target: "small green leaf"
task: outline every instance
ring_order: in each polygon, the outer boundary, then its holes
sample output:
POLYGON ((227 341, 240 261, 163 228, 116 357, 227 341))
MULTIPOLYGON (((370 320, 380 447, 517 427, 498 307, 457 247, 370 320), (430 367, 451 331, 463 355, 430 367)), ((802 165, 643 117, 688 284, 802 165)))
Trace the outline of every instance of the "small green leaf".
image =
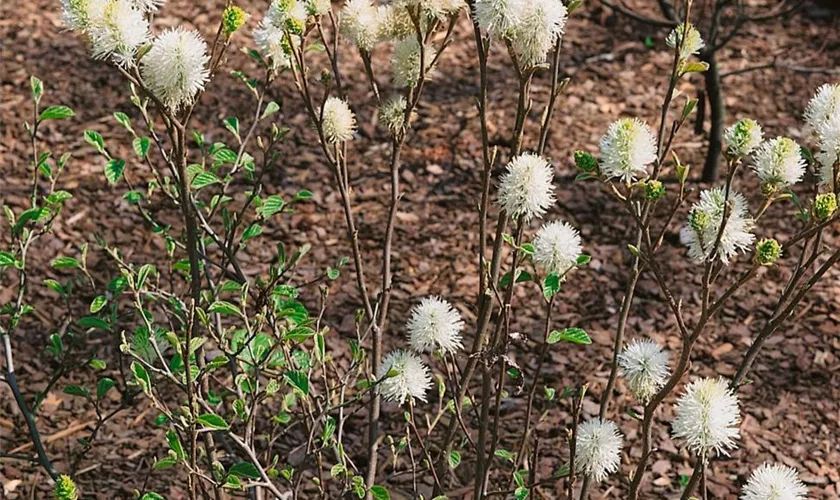
POLYGON ((96 393, 97 395, 97 399, 102 399, 109 390, 115 386, 115 381, 108 377, 104 377, 99 380, 96 393))
POLYGON ((8 252, 4 251, 0 251, 0 267, 11 266, 17 266, 17 260, 14 255, 8 252))
POLYGON ((179 460, 183 460, 186 456, 183 446, 176 432, 170 429, 166 434, 167 441, 171 450, 173 451, 175 455, 179 460))
POLYGON ((204 427, 213 429, 218 430, 225 430, 229 428, 228 424, 223 418, 219 416, 214 414, 207 413, 201 415, 195 420, 204 427))
POLYGON ((106 162, 105 166, 104 171, 105 176, 109 184, 113 185, 117 183, 122 178, 125 168, 125 161, 120 159, 111 159, 106 162))
POLYGON ((103 295, 99 295, 93 299, 90 305, 90 313, 95 314, 101 310, 105 306, 107 302, 107 298, 103 295))
POLYGON ((231 467, 228 472, 229 474, 240 478, 253 479, 260 479, 261 477, 259 470, 250 462, 239 462, 231 467))
POLYGON ((370 492, 372 496, 375 500, 390 500, 390 495, 387 489, 382 486, 375 485, 370 487, 370 492))
POLYGON ((94 130, 85 130, 84 133, 85 140, 99 152, 104 155, 105 153, 104 141, 100 133, 94 130))
POLYGON ((239 123, 238 118, 234 117, 230 117, 224 120, 224 124, 225 128, 235 135, 239 140, 239 123))
POLYGON ((289 384, 295 389, 299 391, 304 395, 308 395, 309 391, 309 381, 306 373, 299 371, 290 371, 285 373, 285 378, 289 384))
POLYGON ((66 106, 58 105, 60 106, 53 106, 49 107, 42 111, 39 117, 40 120, 53 120, 64 119, 69 118, 75 116, 75 112, 70 108, 66 106))
POLYGON ((528 255, 533 255, 533 254, 535 250, 533 245, 529 243, 524 243, 526 244, 521 245, 520 250, 524 253, 528 255))
POLYGON ((452 450, 454 451, 450 451, 447 457, 448 464, 451 469, 455 469, 460 465, 461 461, 461 456, 458 451, 452 450))
POLYGON ((65 394, 87 398, 89 395, 89 391, 79 386, 75 385, 66 385, 63 391, 65 394))
POLYGON ((261 206, 257 209, 257 213, 261 215, 265 218, 269 218, 275 214, 282 211, 285 206, 284 200, 279 195, 271 195, 264 200, 261 206))
POLYGON ((39 103, 43 94, 43 84, 41 80, 35 76, 31 76, 30 81, 31 93, 33 101, 37 104, 39 103))
POLYGON ((78 325, 85 328, 90 328, 101 329, 106 331, 110 331, 111 329, 110 325, 104 320, 100 318, 93 316, 87 316, 80 318, 77 322, 78 325))
POLYGON ((166 457, 156 461, 153 467, 154 470, 158 470, 168 468, 173 466, 177 464, 177 460, 172 457, 166 457))
POLYGON ((208 307, 208 311, 212 313, 216 313, 228 315, 240 315, 242 314, 239 308, 233 304, 225 301, 216 301, 208 307))
POLYGON ((545 277, 542 286, 543 294, 546 299, 550 299, 560 291, 561 285, 560 276, 556 273, 552 273, 545 277))
POLYGON ((137 382, 140 386, 144 393, 151 394, 151 382, 147 371, 143 365, 135 361, 130 366, 131 370, 134 375, 137 382))
POLYGON ((145 159, 148 153, 150 146, 150 139, 147 137, 135 137, 132 142, 133 148, 137 156, 141 159, 145 159))
POLYGON ((133 135, 134 131, 131 125, 131 121, 128 115, 122 112, 115 112, 113 115, 116 120, 133 135))
POLYGON ((280 109, 278 104, 274 101, 270 101, 266 106, 262 114, 260 119, 264 119, 271 115, 275 113, 280 109))
POLYGON ((554 330, 549 333, 548 340, 548 344, 554 344, 560 341, 564 341, 579 345, 587 345, 592 343, 591 339, 585 331, 579 328, 567 328, 561 331, 554 330))
POLYGON ((221 182, 221 180, 213 173, 209 171, 204 171, 196 175, 193 179, 191 185, 192 189, 200 189, 207 186, 221 182))
POLYGON ((582 266, 588 264, 591 260, 591 256, 586 254, 583 254, 579 255, 576 261, 576 265, 578 266, 582 266))
POLYGON ((53 269, 80 269, 81 267, 79 263, 75 258, 62 256, 57 258, 52 261, 51 265, 53 269))

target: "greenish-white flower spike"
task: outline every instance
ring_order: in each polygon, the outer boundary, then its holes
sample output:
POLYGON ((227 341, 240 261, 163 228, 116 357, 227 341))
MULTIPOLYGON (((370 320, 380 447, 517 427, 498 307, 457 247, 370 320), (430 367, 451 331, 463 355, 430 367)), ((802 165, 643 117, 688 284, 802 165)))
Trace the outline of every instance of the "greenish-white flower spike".
POLYGON ((519 21, 519 14, 522 10, 522 4, 523 0, 475 0, 473 8, 473 16, 480 28, 486 35, 494 37, 506 37, 509 30, 519 21))
POLYGON ((243 26, 249 17, 247 13, 240 7, 231 4, 226 7, 222 15, 222 23, 224 32, 227 37, 229 37, 243 26))
POLYGON ((757 263, 763 266, 770 266, 783 255, 781 246, 777 240, 772 238, 766 238, 759 241, 756 246, 756 259, 757 263))
POLYGON ((553 168, 548 160, 538 155, 527 153, 514 158, 507 164, 505 173, 501 176, 498 195, 498 203, 510 218, 517 219, 521 216, 526 223, 535 217, 542 217, 550 206, 555 202, 553 183, 553 168))
POLYGON ((91 44, 92 54, 95 59, 109 60, 122 67, 129 67, 135 64, 134 59, 140 46, 147 42, 149 35, 149 23, 143 11, 139 10, 130 0, 110 0, 105 5, 100 15, 90 20, 86 32, 89 36, 91 44))
POLYGON ((638 119, 622 118, 612 123, 605 134, 600 140, 601 157, 600 170, 609 179, 617 178, 624 182, 630 182, 648 176, 647 167, 657 159, 657 151, 656 142, 650 129, 645 123, 638 119))
POLYGON ((369 0, 349 0, 345 5, 341 12, 341 31, 346 37, 363 51, 370 52, 374 47, 380 38, 381 24, 381 16, 379 11, 375 5, 369 0))
POLYGON ((809 102, 804 114, 806 122, 812 130, 818 131, 822 125, 839 114, 840 114, 840 84, 824 84, 818 88, 815 94, 809 102))
POLYGON ((727 379, 700 378, 690 383, 678 401, 676 407, 676 417, 672 426, 672 434, 675 439, 684 440, 688 449, 705 461, 712 453, 728 455, 728 451, 737 447, 735 439, 739 438, 739 429, 740 415, 738 398, 730 388, 727 379))
MULTIPOLYGON (((416 86, 420 79, 421 71, 421 47, 415 36, 410 36, 396 43, 392 59, 392 71, 394 84, 399 87, 407 87, 412 88, 416 86)), ((422 58, 425 69, 424 75, 427 79, 433 71, 432 63, 435 57, 436 53, 435 49, 429 44, 425 44, 423 48, 422 58)))
POLYGON ((356 129, 356 120, 354 114, 345 101, 335 97, 329 97, 323 105, 322 116, 322 129, 326 140, 330 143, 334 143, 346 141, 352 139, 356 129))
POLYGON ((328 14, 331 10, 331 0, 307 0, 305 3, 307 14, 311 16, 323 16, 328 14))
POLYGON ((53 491, 55 500, 78 500, 79 497, 76 485, 70 477, 66 475, 61 475, 58 480, 57 480, 53 491))
POLYGON ((393 136, 401 131, 404 126, 407 103, 406 99, 402 96, 398 96, 390 99, 383 104, 380 109, 380 120, 393 136))
POLYGON ((636 339, 623 350, 618 359, 623 375, 626 379, 628 388, 638 401, 645 404, 663 387, 669 375, 669 363, 670 355, 655 342, 648 339, 636 339))
POLYGON ((407 9, 399 3, 393 3, 377 6, 377 12, 379 23, 378 41, 386 42, 394 40, 401 40, 412 36, 416 36, 416 29, 407 9))
POLYGON ((815 197, 814 204, 814 212, 819 220, 826 220, 832 216, 837 209, 837 199, 835 193, 825 193, 823 194, 819 194, 815 197))
POLYGON ((576 471, 592 478, 597 482, 603 481, 608 475, 617 471, 620 464, 620 455, 623 439, 615 423, 611 421, 597 418, 579 424, 576 434, 575 465, 576 471))
POLYGON ((686 24, 680 24, 671 31, 666 39, 666 44, 671 48, 675 49, 680 46, 680 60, 686 60, 692 55, 698 54, 705 44, 699 32, 691 23, 686 24))
POLYGON ((753 471, 741 492, 740 500, 805 500, 808 492, 807 488, 801 480, 797 471, 791 467, 776 464, 772 465, 765 463, 753 471))
POLYGON ((520 10, 515 21, 510 28, 508 34, 519 64, 524 68, 536 66, 545 62, 548 54, 562 36, 568 15, 568 10, 560 0, 520 0, 520 10))
POLYGON ((172 110, 178 110, 193 103, 198 92, 202 90, 209 76, 207 65, 209 59, 204 42, 196 31, 187 31, 179 27, 165 31, 159 35, 148 52, 141 60, 141 73, 144 81, 155 96, 165 105, 172 110))
POLYGON ((563 278, 570 270, 576 266, 578 257, 582 254, 581 238, 578 230, 566 222, 554 221, 544 224, 538 231, 533 241, 533 260, 536 267, 546 274, 556 274, 563 278))
POLYGON ((83 33, 88 33, 89 28, 104 14, 105 7, 109 2, 109 0, 62 0, 62 18, 65 25, 72 30, 83 33))
POLYGON ((801 148, 797 142, 787 137, 777 137, 762 144, 754 154, 752 168, 756 172, 764 187, 776 190, 791 186, 801 181, 806 169, 806 162, 801 153, 801 148))
POLYGON ((761 143, 763 139, 763 132, 761 126, 754 120, 747 118, 739 121, 726 129, 724 133, 724 138, 727 145, 727 155, 732 158, 739 158, 747 156, 755 150, 761 143))
MULTIPOLYGON (((723 218, 726 204, 724 188, 717 187, 701 192, 700 200, 694 204, 689 214, 688 224, 681 229, 681 241, 689 248, 689 256, 697 262, 704 262, 715 253, 715 245, 723 218)), ((731 205, 725 226, 721 234, 715 257, 727 265, 738 252, 744 252, 750 250, 755 238, 751 232, 754 222, 748 211, 747 200, 741 193, 729 192, 729 201, 731 205)))
POLYGON ((438 297, 426 297, 417 305, 411 311, 409 320, 406 325, 409 336, 409 343, 412 349, 418 352, 424 352, 439 349, 443 352, 453 354, 462 348, 461 333, 464 323, 459 312, 448 302, 438 297))
POLYGON ((390 353, 382 362, 377 378, 381 381, 376 388, 384 399, 402 404, 410 397, 425 402, 427 392, 432 385, 432 378, 429 370, 417 354, 403 350, 397 350, 390 353))

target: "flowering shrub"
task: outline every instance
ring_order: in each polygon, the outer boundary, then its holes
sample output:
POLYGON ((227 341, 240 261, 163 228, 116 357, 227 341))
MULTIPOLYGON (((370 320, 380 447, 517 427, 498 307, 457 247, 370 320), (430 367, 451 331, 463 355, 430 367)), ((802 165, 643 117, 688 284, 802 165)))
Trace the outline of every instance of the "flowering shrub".
MULTIPOLYGON (((51 265, 77 274, 67 283, 49 279, 45 285, 66 301, 86 286, 95 296, 67 333, 51 336, 49 350, 62 368, 40 398, 69 371, 77 335, 102 330, 116 337, 129 375, 118 381, 102 374, 89 386, 66 385, 63 390, 96 409, 98 430, 137 397, 149 400, 165 433, 168 454, 158 457, 152 469, 177 468, 191 498, 222 498, 247 492, 279 498, 390 498, 387 469, 412 475, 412 495, 443 500, 460 486, 451 470, 469 466, 474 498, 505 496, 531 499, 542 485, 557 484, 556 496, 583 499, 629 459, 633 468, 626 498, 645 497, 643 479, 654 448, 655 415, 668 397, 678 392, 671 436, 697 460, 682 497, 705 487, 708 461, 739 446, 741 411, 738 394, 763 343, 785 323, 804 296, 840 258, 840 250, 826 248, 822 236, 835 227, 840 149, 840 86, 822 86, 804 113, 819 152, 813 155, 789 138, 764 139, 760 125, 745 118, 726 130, 726 181, 694 196, 688 186, 689 170, 672 151, 674 138, 697 105, 689 99, 675 113, 674 90, 684 76, 707 68, 693 58, 705 43, 687 19, 666 38, 674 56, 660 121, 654 128, 635 118, 619 118, 603 133, 598 154, 576 151, 577 182, 597 183, 625 209, 636 238, 628 242, 628 283, 617 319, 609 382, 599 392, 599 415, 583 421, 582 400, 593 391, 585 384, 558 393, 538 385, 552 346, 561 342, 571 347, 592 343, 582 325, 556 325, 552 315, 564 285, 590 260, 578 229, 563 220, 542 221, 556 203, 554 161, 545 149, 558 97, 570 82, 559 78, 563 31, 580 3, 550 0, 409 0, 376 5, 367 0, 349 0, 340 10, 323 0, 273 0, 255 29, 250 56, 260 70, 255 76, 232 70, 254 99, 251 119, 226 118, 227 139, 210 142, 190 121, 203 91, 224 68, 230 40, 253 14, 231 4, 220 14, 215 38, 208 45, 199 32, 178 27, 152 34, 150 16, 164 5, 158 0, 64 0, 66 25, 89 42, 92 56, 107 62, 124 78, 136 115, 113 114, 130 137, 139 169, 130 169, 96 131, 85 131, 85 142, 102 156, 106 181, 126 188, 125 199, 167 251, 154 262, 133 262, 113 243, 98 237, 95 250, 108 257, 118 272, 103 283, 87 269, 87 244, 77 256, 58 257, 51 265), (402 150, 412 146, 410 130, 418 106, 462 15, 472 16, 480 86, 477 101, 482 150, 482 189, 477 211, 479 285, 475 302, 458 308, 442 296, 418 297, 407 319, 390 316, 402 150), (314 196, 306 189, 289 198, 265 194, 266 174, 276 165, 287 129, 275 121, 279 105, 267 97, 272 85, 292 85, 319 139, 320 156, 337 192, 352 254, 307 283, 299 277, 310 245, 289 249, 280 241, 273 258, 257 269, 245 268, 240 259, 270 219, 283 217, 314 196), (733 378, 688 379, 693 348, 716 313, 766 266, 793 265, 790 279, 733 378), (355 220, 351 155, 346 142, 355 140, 358 124, 377 111, 388 136, 390 198, 380 247, 381 269, 373 282, 365 273, 370 256, 361 249, 355 220), (681 348, 673 354, 649 339, 625 340, 628 317, 641 273, 652 276, 672 311, 681 348), (487 120, 490 46, 503 46, 519 81, 509 152, 491 148, 487 120), (569 406, 567 461, 545 478, 534 466, 538 452, 534 413, 537 402, 569 406), (526 374, 509 354, 520 336, 511 328, 516 316, 515 291, 530 284, 544 305, 544 330, 535 353, 536 369, 526 374), (702 277, 696 314, 687 315, 660 255, 665 234, 682 217, 681 240, 702 277), (332 335, 323 314, 330 305, 328 282, 351 273, 361 307, 343 338, 332 335), (640 455, 626 453, 628 434, 612 419, 610 402, 619 376, 643 410, 637 417, 640 455), (350 101, 339 70, 338 58, 351 50, 359 53, 375 105, 370 111, 350 101), (797 208, 798 231, 781 241, 759 235, 769 206, 784 203, 797 208), (550 90, 535 140, 525 140, 534 74, 550 72, 550 90), (514 380, 527 409, 518 435, 502 436, 501 407, 514 380), (753 213, 747 196, 735 189, 747 164, 761 185, 762 206, 753 213), (799 199, 789 187, 810 180, 808 169, 816 171, 821 190, 810 200, 799 199), (347 439, 350 417, 364 414, 366 443, 347 439), (103 397, 116 387, 122 400, 117 410, 102 412, 103 397), (154 208, 163 202, 176 209, 179 224, 173 227, 154 208), (390 45, 390 67, 380 68, 370 54, 390 45), (379 423, 396 420, 405 434, 385 434, 379 423), (400 338, 399 349, 384 353, 384 335, 400 338), (392 97, 382 99, 381 74, 390 75, 392 97), (317 284, 320 301, 313 305, 300 294, 317 284), (405 410, 383 412, 382 399, 405 410), (476 319, 465 320, 458 309, 472 308, 476 319)), ((35 121, 26 126, 33 145, 31 206, 18 214, 4 206, 11 232, 0 255, 1 270, 18 276, 16 301, 3 306, 0 327, 5 357, 4 379, 24 416, 40 464, 53 479, 56 499, 80 498, 71 471, 59 471, 43 448, 35 416, 39 408, 24 399, 13 370, 19 319, 33 310, 27 303, 27 252, 51 227, 71 193, 61 190, 61 174, 69 157, 38 153, 40 123, 74 116, 64 105, 41 109, 43 82, 31 79, 35 121)), ((745 484, 742 499, 804 498, 806 491, 793 468, 764 464, 745 484)), ((95 445, 96 431, 82 443, 81 455, 95 445)), ((157 492, 140 491, 143 500, 162 498, 157 492)))

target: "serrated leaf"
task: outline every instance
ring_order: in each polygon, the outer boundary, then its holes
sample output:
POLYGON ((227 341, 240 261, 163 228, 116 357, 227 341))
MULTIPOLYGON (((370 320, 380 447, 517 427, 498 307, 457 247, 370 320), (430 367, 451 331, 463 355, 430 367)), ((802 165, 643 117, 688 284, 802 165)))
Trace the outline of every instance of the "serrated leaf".
POLYGON ((554 344, 560 341, 564 341, 579 345, 587 345, 592 343, 591 339, 583 329, 577 328, 567 328, 560 331, 555 330, 551 332, 548 337, 548 344, 554 344))
POLYGON ((228 472, 231 475, 242 478, 251 479, 260 479, 261 477, 259 471, 252 463, 248 462, 239 462, 231 467, 228 472))
POLYGON ((448 464, 451 469, 455 469, 460 465, 461 461, 461 454, 457 451, 453 450, 449 452, 447 458, 448 464))
POLYGON ((261 215, 265 218, 269 218, 275 214, 281 212, 285 206, 285 201, 279 195, 271 195, 265 199, 257 211, 257 213, 261 215))
POLYGON ((63 256, 57 258, 52 261, 51 266, 54 269, 80 269, 81 267, 79 263, 76 258, 63 256))
POLYGON ((75 112, 71 108, 61 105, 56 106, 51 106, 42 111, 39 117, 40 120, 51 120, 64 119, 69 118, 75 116, 75 112))
POLYGON ((116 120, 133 135, 134 131, 131 125, 131 121, 129 116, 125 113, 121 112, 115 112, 113 115, 116 120))
POLYGON ((150 147, 150 139, 147 137, 135 137, 132 142, 133 148, 137 156, 141 159, 145 159, 148 154, 150 147))
POLYGON ((208 311, 212 313, 216 313, 230 315, 241 315, 240 309, 232 303, 224 301, 217 301, 209 306, 208 311))
POLYGON ((209 413, 201 415, 195 420, 204 427, 213 429, 218 430, 225 430, 229 428, 228 423, 221 417, 217 415, 209 413))
POLYGON ((390 500, 390 495, 387 489, 382 486, 375 485, 370 487, 370 492, 372 496, 375 500, 390 500))
POLYGON ((110 159, 105 163, 104 174, 109 184, 114 185, 122 178, 125 168, 125 161, 121 159, 110 159))
POLYGON ((289 384, 295 389, 299 391, 304 395, 308 395, 309 391, 309 381, 306 373, 299 371, 290 371, 285 373, 285 378, 289 384))
POLYGON ((203 171, 194 177, 191 183, 191 187, 194 189, 200 189, 207 186, 221 182, 221 180, 213 173, 209 171, 203 171))
POLYGON ((104 141, 100 133, 94 130, 85 130, 84 135, 86 142, 92 146, 97 149, 97 151, 103 154, 105 154, 104 141))

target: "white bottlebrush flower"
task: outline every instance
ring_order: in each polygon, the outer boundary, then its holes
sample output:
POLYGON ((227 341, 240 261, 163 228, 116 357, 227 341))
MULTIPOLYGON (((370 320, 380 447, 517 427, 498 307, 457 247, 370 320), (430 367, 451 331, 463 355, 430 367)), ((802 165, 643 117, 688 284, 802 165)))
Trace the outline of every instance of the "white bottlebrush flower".
POLYGON ((322 116, 322 127, 324 135, 327 141, 331 143, 346 141, 352 139, 354 133, 356 129, 356 120, 354 114, 345 101, 335 97, 329 97, 323 105, 322 116))
POLYGON ((473 8, 473 15, 481 30, 487 35, 497 37, 503 37, 507 36, 508 31, 518 20, 522 5, 522 0, 475 0, 473 8))
POLYGON ((752 167, 763 184, 777 188, 784 188, 795 184, 802 180, 807 165, 801 154, 801 148, 794 140, 784 137, 777 137, 762 144, 755 153, 752 167))
POLYGON ((680 45, 680 60, 686 60, 692 55, 698 54, 705 44, 699 32, 693 25, 689 23, 686 28, 686 24, 680 24, 671 31, 666 39, 667 46, 675 49, 680 45), (686 34, 684 44, 683 41, 683 34, 686 34))
POLYGON ((90 37, 93 57, 97 59, 109 59, 120 66, 124 67, 133 65, 137 49, 149 39, 149 24, 143 12, 137 9, 130 0, 112 0, 107 2, 100 16, 89 25, 87 32, 90 37))
POLYGON ((179 27, 165 31, 156 38, 147 54, 141 60, 141 72, 143 79, 151 91, 161 102, 173 111, 193 103, 197 93, 202 90, 209 76, 207 65, 209 58, 206 52, 206 45, 197 31, 187 31, 179 27))
POLYGON ((156 12, 165 2, 165 0, 130 0, 136 8, 143 12, 156 12))
POLYGON ((620 454, 623 440, 616 424, 611 421, 596 418, 579 424, 576 435, 575 467, 577 472, 585 474, 598 482, 602 481, 610 474, 618 470, 620 463, 620 454))
POLYGON ((548 54, 554 46, 557 39, 562 36, 569 12, 561 0, 521 0, 516 22, 513 23, 509 31, 511 43, 519 63, 523 67, 531 67, 544 63, 548 54))
POLYGON ((395 40, 400 40, 412 36, 416 36, 416 29, 406 7, 399 3, 393 3, 377 6, 377 14, 379 22, 378 27, 378 41, 383 42, 395 40))
POLYGON ((331 0, 307 0, 305 3, 307 13, 311 16, 323 16, 327 14, 331 11, 331 0))
POLYGON ((727 455, 729 450, 737 447, 734 440, 738 438, 740 417, 738 398, 730 388, 727 379, 700 378, 690 383, 676 405, 676 417, 672 425, 674 438, 685 440, 688 448, 702 459, 708 458, 712 452, 727 455))
MULTIPOLYGON (((420 78, 421 58, 421 47, 416 38, 417 37, 410 36, 396 43, 392 59, 392 67, 393 79, 396 86, 401 87, 414 87, 418 83, 420 78)), ((433 71, 432 63, 436 54, 436 50, 429 44, 425 44, 423 51, 423 65, 426 67, 425 76, 427 79, 433 71)))
POLYGON ((800 479, 798 472, 794 468, 782 465, 772 465, 765 463, 753 471, 741 492, 740 500, 805 500, 807 493, 807 488, 800 479))
POLYGON ((814 157, 818 165, 818 171, 821 184, 833 187, 836 167, 840 161, 840 113, 822 123, 817 130, 818 140, 818 150, 815 154, 814 157))
POLYGON ((419 2, 425 14, 429 17, 444 20, 449 16, 456 14, 461 10, 467 6, 464 0, 423 0, 419 2))
POLYGON ((75 31, 87 33, 92 26, 102 17, 109 0, 62 0, 62 18, 67 27, 75 31))
POLYGON ((548 274, 554 273, 562 277, 574 267, 582 251, 581 240, 578 230, 566 222, 555 221, 544 224, 538 231, 533 241, 534 252, 533 261, 538 268, 548 274))
POLYGON ((383 104, 380 109, 380 120, 385 127, 389 130, 392 135, 396 135, 402 128, 404 123, 407 104, 406 100, 403 96, 399 96, 390 99, 383 104))
POLYGON ((737 158, 746 156, 755 150, 761 143, 763 139, 763 132, 761 126, 755 121, 751 119, 742 119, 726 129, 724 133, 724 138, 727 144, 727 154, 731 157, 737 158))
POLYGON ((812 130, 819 131, 820 127, 827 121, 840 114, 840 84, 825 84, 820 86, 815 94, 807 106, 805 113, 805 120, 812 130))
POLYGON ((639 402, 646 404, 663 387, 669 375, 669 353, 665 351, 654 341, 647 339, 640 340, 636 339, 626 347, 619 356, 618 361, 630 391, 639 402))
MULTIPOLYGON (((253 35, 255 43, 265 57, 269 58, 271 66, 275 69, 289 68, 292 62, 291 51, 291 47, 288 42, 285 31, 264 19, 255 31, 253 35)), ((292 35, 292 40, 299 41, 299 37, 292 35)))
MULTIPOLYGON (((718 187, 702 191, 699 202, 694 204, 690 212, 688 224, 681 229, 681 240, 689 249, 689 256, 699 262, 703 262, 712 255, 715 242, 723 219, 725 203, 725 193, 724 188, 718 187)), ((728 265, 730 259, 740 251, 747 251, 753 243, 755 238, 751 231, 755 223, 749 214, 746 198, 740 193, 730 192, 729 197, 731 205, 726 225, 722 233, 717 251, 717 256, 723 263, 728 265)))
POLYGON ((345 5, 341 12, 341 32, 360 49, 368 52, 372 50, 380 37, 381 23, 380 13, 376 6, 369 0, 349 0, 345 5))
POLYGON ((411 315, 406 325, 409 336, 409 343, 416 352, 424 352, 438 348, 447 353, 453 353, 461 348, 461 331, 464 324, 458 311, 448 302, 437 297, 426 297, 411 310, 411 315))
POLYGON ((624 182, 630 182, 647 175, 647 166, 657 160, 657 149, 654 137, 648 126, 639 119, 622 118, 612 123, 605 134, 600 140, 601 158, 600 168, 607 178, 619 178, 624 182))
POLYGON ((500 180, 498 202, 507 215, 515 219, 523 217, 526 222, 535 217, 541 217, 555 201, 553 183, 553 168, 548 160, 536 154, 526 153, 514 158, 507 164, 506 169, 500 180))
POLYGON ((429 370, 418 355, 404 350, 397 350, 392 352, 382 361, 377 378, 382 381, 378 384, 378 391, 385 399, 403 404, 408 397, 415 398, 426 402, 426 393, 432 385, 432 378, 429 370))

